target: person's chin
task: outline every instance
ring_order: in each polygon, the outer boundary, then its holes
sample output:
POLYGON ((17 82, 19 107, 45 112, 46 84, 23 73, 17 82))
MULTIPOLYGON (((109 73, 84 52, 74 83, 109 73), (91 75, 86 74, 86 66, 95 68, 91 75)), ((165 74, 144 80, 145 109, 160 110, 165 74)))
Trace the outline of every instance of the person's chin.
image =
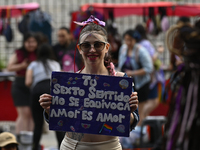
POLYGON ((33 52, 37 49, 31 49, 33 48, 26 50, 29 52, 33 52))
POLYGON ((91 65, 98 65, 99 64, 97 60, 88 60, 88 63, 91 65))

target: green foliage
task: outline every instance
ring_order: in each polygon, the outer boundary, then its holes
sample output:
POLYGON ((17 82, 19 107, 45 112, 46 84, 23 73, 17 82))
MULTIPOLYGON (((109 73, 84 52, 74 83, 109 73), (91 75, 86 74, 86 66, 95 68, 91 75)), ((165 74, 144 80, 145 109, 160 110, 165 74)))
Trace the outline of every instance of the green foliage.
POLYGON ((162 63, 159 59, 156 59, 154 62, 154 66, 155 70, 159 70, 162 63))
POLYGON ((0 71, 6 67, 4 62, 0 59, 0 71))

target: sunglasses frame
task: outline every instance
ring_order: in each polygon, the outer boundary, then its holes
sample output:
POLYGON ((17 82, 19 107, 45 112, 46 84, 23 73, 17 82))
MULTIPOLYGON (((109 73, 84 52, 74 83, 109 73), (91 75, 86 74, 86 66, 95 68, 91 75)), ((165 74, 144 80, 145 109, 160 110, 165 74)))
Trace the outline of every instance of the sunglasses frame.
POLYGON ((94 45, 95 43, 99 42, 100 43, 104 43, 104 47, 101 51, 100 49, 101 52, 105 47, 107 43, 108 45, 108 42, 99 41, 95 41, 97 42, 94 42, 94 44, 91 44, 90 42, 85 42, 78 44, 80 48, 83 52, 88 52, 86 51, 84 51, 81 49, 81 45, 85 43, 89 43, 90 44, 90 49, 88 51, 89 51, 91 49, 91 45, 93 45, 93 48, 97 51, 99 51, 95 49, 94 45))

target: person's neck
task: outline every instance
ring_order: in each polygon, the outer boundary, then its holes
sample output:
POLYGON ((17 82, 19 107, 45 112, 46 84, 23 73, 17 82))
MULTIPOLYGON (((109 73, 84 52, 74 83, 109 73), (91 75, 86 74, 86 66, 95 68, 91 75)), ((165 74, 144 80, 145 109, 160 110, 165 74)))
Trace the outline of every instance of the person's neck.
POLYGON ((70 41, 67 41, 63 44, 59 44, 64 47, 68 47, 70 45, 70 41))
POLYGON ((105 75, 109 75, 107 68, 103 65, 99 66, 100 65, 95 65, 91 66, 85 66, 84 70, 83 71, 84 73, 91 74, 105 75))
POLYGON ((71 41, 66 41, 65 46, 68 47, 70 45, 71 41))
POLYGON ((130 47, 128 47, 128 51, 132 51, 134 47, 134 45, 130 47))
POLYGON ((133 47, 135 46, 131 47, 128 47, 127 56, 131 56, 133 51, 133 47))

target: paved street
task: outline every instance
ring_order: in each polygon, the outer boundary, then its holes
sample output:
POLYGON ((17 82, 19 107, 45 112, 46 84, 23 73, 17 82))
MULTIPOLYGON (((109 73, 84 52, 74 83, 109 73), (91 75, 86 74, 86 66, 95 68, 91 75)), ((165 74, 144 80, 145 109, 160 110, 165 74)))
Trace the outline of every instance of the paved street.
MULTIPOLYGON (((45 128, 47 129, 46 133, 43 133, 42 138, 40 143, 42 144, 40 145, 43 145, 45 150, 57 150, 57 143, 55 135, 55 132, 53 131, 49 131, 48 129, 48 125, 46 125, 45 128)), ((14 134, 15 134, 15 122, 11 121, 0 121, 0 130, 10 132, 14 134)))
POLYGON ((55 132, 53 131, 47 131, 49 132, 42 135, 41 144, 44 146, 45 150, 57 150, 57 143, 55 135, 55 132))

